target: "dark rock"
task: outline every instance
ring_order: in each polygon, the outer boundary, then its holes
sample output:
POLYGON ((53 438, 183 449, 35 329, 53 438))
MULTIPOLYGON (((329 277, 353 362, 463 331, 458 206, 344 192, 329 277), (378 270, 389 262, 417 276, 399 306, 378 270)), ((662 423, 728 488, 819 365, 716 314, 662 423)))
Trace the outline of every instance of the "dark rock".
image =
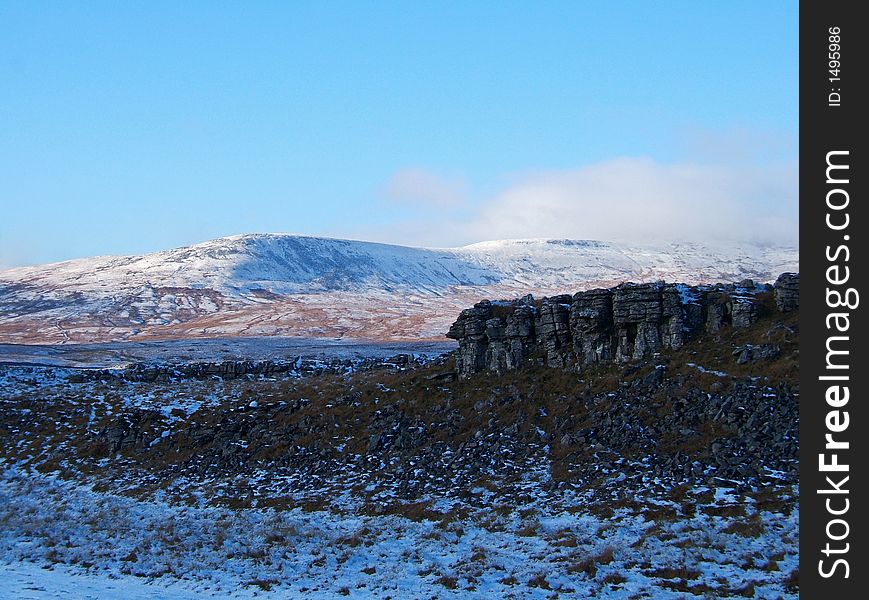
POLYGON ((757 321, 758 315, 757 306, 752 297, 744 296, 736 296, 731 302, 731 318, 732 326, 736 328, 745 328, 750 327, 753 323, 757 321))
POLYGON ((581 366, 612 360, 614 351, 611 333, 613 329, 612 302, 612 294, 610 290, 598 289, 585 292, 581 292, 574 295, 570 312, 570 321, 574 347, 574 355, 581 366))
POLYGON ((777 358, 781 355, 781 350, 780 346, 774 344, 752 345, 749 344, 736 348, 732 354, 737 357, 737 364, 746 364, 761 360, 771 360, 777 358))
POLYGON ((544 300, 535 323, 535 329, 537 336, 536 342, 545 352, 547 365, 553 367, 565 367, 573 361, 570 326, 570 306, 571 297, 566 295, 544 300))
MULTIPOLYGON (((704 330, 714 333, 724 327, 749 328, 759 317, 758 294, 771 288, 747 279, 735 284, 720 284, 713 286, 691 286, 665 283, 639 284, 627 283, 611 289, 599 289, 547 298, 535 302, 530 294, 517 301, 481 302, 462 312, 446 336, 459 341, 456 364, 461 377, 485 370, 500 372, 517 369, 530 362, 552 367, 581 369, 595 363, 626 362, 648 358, 665 349, 677 349, 704 330)), ((785 274, 776 283, 776 299, 785 298, 780 306, 794 307, 793 282, 799 275, 785 274)))
POLYGON ((782 312, 792 312, 799 309, 799 273, 784 273, 779 276, 774 285, 775 300, 778 310, 782 312))

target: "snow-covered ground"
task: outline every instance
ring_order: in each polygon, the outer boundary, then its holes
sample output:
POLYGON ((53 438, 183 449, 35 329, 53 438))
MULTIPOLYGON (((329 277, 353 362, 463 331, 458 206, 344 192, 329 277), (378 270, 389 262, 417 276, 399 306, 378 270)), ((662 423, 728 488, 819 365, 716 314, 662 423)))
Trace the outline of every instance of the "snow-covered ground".
MULTIPOLYGON (((568 492, 556 504, 532 497, 514 510, 460 508, 458 501, 442 498, 433 504, 444 517, 432 519, 366 515, 349 506, 314 511, 213 508, 202 505, 180 506, 97 493, 85 487, 5 465, 0 490, 0 598, 119 598, 267 597, 304 598, 549 598, 553 597, 608 598, 712 596, 797 597, 786 585, 797 566, 797 513, 755 512, 747 501, 724 489, 710 490, 708 505, 700 505, 692 517, 654 520, 619 509, 606 518, 582 510, 584 497, 568 492), (734 527, 732 518, 715 515, 737 505, 747 505, 753 529, 734 527)), ((680 506, 674 502, 658 502, 660 510, 680 506)))

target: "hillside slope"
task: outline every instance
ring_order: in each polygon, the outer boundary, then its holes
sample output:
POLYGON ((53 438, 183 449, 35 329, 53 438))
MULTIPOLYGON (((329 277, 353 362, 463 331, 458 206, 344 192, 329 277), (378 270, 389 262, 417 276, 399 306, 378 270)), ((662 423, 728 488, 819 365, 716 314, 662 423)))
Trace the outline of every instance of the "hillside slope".
POLYGON ((255 234, 223 238, 183 248, 137 256, 87 258, 45 265, 0 271, 0 343, 98 342, 137 339, 277 335, 387 339, 441 338, 455 310, 483 297, 514 297, 530 292, 546 294, 631 281, 652 281, 665 278, 697 283, 748 278, 766 282, 782 271, 798 271, 797 249, 740 245, 673 244, 658 246, 631 246, 594 241, 562 240, 510 240, 486 242, 453 249, 424 249, 367 242, 278 234, 255 234))

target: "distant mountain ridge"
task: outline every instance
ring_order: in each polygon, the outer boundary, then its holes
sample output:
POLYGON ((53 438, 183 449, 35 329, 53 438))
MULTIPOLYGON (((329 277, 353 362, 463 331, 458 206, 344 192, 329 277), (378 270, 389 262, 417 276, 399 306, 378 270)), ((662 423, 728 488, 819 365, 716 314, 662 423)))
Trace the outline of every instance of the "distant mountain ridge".
POLYGON ((599 241, 542 239, 488 241, 457 248, 434 249, 286 234, 251 234, 222 238, 186 247, 136 256, 95 257, 0 271, 0 343, 44 343, 133 339, 251 335, 344 336, 377 339, 437 338, 443 335, 458 310, 474 299, 572 290, 631 281, 677 280, 697 283, 742 280, 770 281, 783 271, 798 271, 798 249, 737 244, 705 244, 627 245, 599 241))

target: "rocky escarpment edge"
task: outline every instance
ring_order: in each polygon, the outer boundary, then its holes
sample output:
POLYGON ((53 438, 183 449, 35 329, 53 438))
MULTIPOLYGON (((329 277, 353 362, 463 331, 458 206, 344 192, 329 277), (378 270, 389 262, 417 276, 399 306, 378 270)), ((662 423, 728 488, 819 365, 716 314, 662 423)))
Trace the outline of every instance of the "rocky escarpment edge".
POLYGON ((738 283, 695 286, 660 282, 647 284, 626 283, 610 289, 598 289, 537 299, 530 295, 511 301, 483 301, 462 312, 446 335, 459 343, 456 364, 459 375, 465 377, 485 370, 498 371, 514 370, 533 361, 555 367, 580 369, 598 363, 621 363, 649 357, 663 349, 677 349, 704 331, 715 332, 724 327, 748 328, 766 311, 793 312, 799 309, 799 273, 783 273, 772 286, 745 280, 738 283))

